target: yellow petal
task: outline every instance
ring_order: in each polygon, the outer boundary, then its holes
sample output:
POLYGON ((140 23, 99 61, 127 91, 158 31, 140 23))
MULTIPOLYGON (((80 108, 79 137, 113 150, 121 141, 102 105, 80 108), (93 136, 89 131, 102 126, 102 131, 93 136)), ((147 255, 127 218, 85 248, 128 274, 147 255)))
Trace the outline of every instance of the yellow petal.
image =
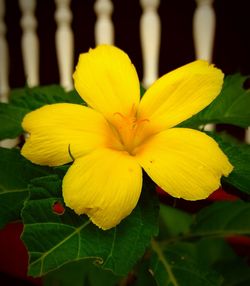
POLYGON ((147 90, 142 99, 139 108, 139 117, 149 119, 155 131, 162 131, 167 128, 172 127, 187 119, 209 105, 219 93, 222 87, 223 81, 223 73, 218 69, 207 63, 206 61, 198 60, 177 69, 165 75, 159 79, 147 90))
POLYGON ((131 213, 138 201, 142 186, 142 170, 138 163, 130 156, 125 152, 120 152, 109 149, 99 149, 89 154, 76 160, 70 168, 63 180, 63 195, 66 205, 74 210, 78 214, 87 214, 95 225, 103 229, 108 229, 114 227, 123 219, 131 213))
POLYGON ((181 128, 173 128, 162 132, 154 136, 146 143, 138 149, 136 157, 138 161, 148 174, 155 182, 159 186, 174 197, 189 200, 197 200, 206 198, 220 186, 220 179, 222 175, 226 176, 231 172, 233 168, 225 155, 214 140, 205 134, 196 130, 181 128))
POLYGON ((92 109, 80 105, 64 103, 47 105, 32 112, 26 115, 23 121, 22 125, 25 131, 29 133, 29 136, 21 151, 22 155, 31 161, 37 164, 55 166, 64 164, 72 161, 71 154, 75 159, 91 151, 97 147, 105 146, 110 137, 109 136, 110 129, 106 121, 102 115, 92 109))
POLYGON ((126 53, 116 47, 107 45, 101 45, 94 49, 90 49, 88 53, 84 53, 80 55, 76 70, 73 76, 75 87, 79 94, 87 103, 90 106, 104 114, 104 116, 112 121, 113 115, 119 113, 125 116, 135 113, 140 97, 140 90, 138 77, 134 67, 126 53))

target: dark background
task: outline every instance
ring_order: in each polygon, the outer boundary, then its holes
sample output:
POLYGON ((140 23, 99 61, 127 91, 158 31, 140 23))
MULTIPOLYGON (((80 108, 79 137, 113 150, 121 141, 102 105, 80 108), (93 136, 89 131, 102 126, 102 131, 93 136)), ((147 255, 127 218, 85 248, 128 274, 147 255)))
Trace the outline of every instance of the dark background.
MULTIPOLYGON (((213 57, 213 62, 227 74, 238 72, 245 74, 250 74, 250 0, 214 0, 214 6, 217 20, 214 52, 213 57)), ((194 10, 196 5, 194 0, 162 0, 158 10, 160 15, 162 28, 159 73, 161 75, 171 70, 195 59, 192 32, 192 22, 194 10)), ((142 61, 139 30, 139 22, 142 11, 138 0, 113 0, 114 10, 112 17, 115 28, 115 44, 127 52, 135 65, 139 74, 140 79, 142 79, 142 61)), ((37 0, 36 15, 38 22, 37 32, 40 40, 40 84, 45 84, 58 83, 59 79, 56 55, 55 50, 55 36, 56 24, 54 19, 55 5, 53 0, 37 0)), ((24 75, 20 44, 21 40, 21 32, 20 23, 21 13, 18 4, 18 0, 6 0, 6 12, 5 19, 7 26, 7 32, 6 36, 9 44, 10 60, 10 83, 11 87, 19 87, 25 85, 25 79, 24 75)), ((71 7, 73 14, 72 28, 75 36, 74 41, 75 49, 74 64, 76 64, 79 53, 86 52, 89 48, 95 46, 94 37, 94 25, 96 18, 93 8, 94 0, 72 0, 71 7)))

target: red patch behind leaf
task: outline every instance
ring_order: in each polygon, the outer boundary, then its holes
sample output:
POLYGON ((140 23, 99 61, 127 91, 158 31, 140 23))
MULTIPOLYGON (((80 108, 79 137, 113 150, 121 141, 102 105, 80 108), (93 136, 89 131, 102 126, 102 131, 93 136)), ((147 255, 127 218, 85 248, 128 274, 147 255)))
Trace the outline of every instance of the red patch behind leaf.
POLYGON ((240 198, 236 196, 228 193, 226 192, 221 188, 219 188, 219 189, 212 193, 208 198, 208 200, 213 201, 235 201, 239 199, 240 198))
POLYGON ((55 202, 53 206, 52 207, 53 212, 56 214, 61 215, 65 212, 65 208, 61 202, 55 202))

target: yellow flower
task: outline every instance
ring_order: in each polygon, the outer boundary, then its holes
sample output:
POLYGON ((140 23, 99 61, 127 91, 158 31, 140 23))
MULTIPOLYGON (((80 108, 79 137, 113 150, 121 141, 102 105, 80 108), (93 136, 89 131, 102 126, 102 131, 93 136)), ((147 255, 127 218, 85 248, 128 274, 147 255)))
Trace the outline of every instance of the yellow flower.
POLYGON ((213 139, 201 132, 185 128, 171 128, 205 108, 220 92, 223 82, 223 72, 204 61, 196 61, 175 70, 158 79, 146 92, 140 101, 140 87, 137 73, 128 56, 117 47, 102 45, 81 55, 74 76, 75 88, 88 105, 88 107, 74 104, 62 103, 45 106, 26 115, 21 126, 30 134, 22 150, 22 154, 32 162, 43 165, 58 166, 72 161, 71 154, 75 160, 63 180, 63 195, 65 203, 78 214, 87 214, 94 224, 105 230, 114 227, 133 210, 137 203, 142 189, 142 168, 151 177, 153 181, 172 196, 189 200, 204 199, 220 186, 220 179, 222 175, 226 176, 231 172, 233 167, 213 139))

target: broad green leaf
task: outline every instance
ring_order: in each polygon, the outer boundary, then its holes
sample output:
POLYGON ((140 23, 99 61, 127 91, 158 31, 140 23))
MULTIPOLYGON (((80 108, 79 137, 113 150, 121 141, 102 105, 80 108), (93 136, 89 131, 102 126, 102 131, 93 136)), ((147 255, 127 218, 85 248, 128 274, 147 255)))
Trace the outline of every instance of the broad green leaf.
POLYGON ((234 202, 217 202, 203 209, 196 215, 191 228, 191 236, 221 236, 223 237, 233 235, 250 235, 250 203, 244 202, 239 200, 234 202))
POLYGON ((156 281, 158 286, 201 286, 199 285, 208 286, 214 286, 221 285, 222 281, 221 277, 214 271, 205 265, 202 264, 197 261, 197 255, 195 246, 191 244, 185 243, 169 245, 163 249, 157 241, 152 241, 152 247, 154 252, 151 259, 151 267, 150 267, 152 274, 156 281))
POLYGON ((221 260, 232 260, 238 257, 231 247, 226 241, 224 238, 220 238, 216 237, 217 238, 209 237, 205 237, 195 242, 195 244, 197 252, 197 260, 204 265, 206 265, 210 267, 212 267, 212 265, 215 271, 217 269, 213 266, 221 260))
POLYGON ((234 259, 230 260, 222 259, 221 261, 217 262, 215 266, 217 270, 218 271, 222 274, 224 279, 222 285, 225 286, 245 286, 250 285, 250 268, 248 264, 242 259, 239 257, 235 257, 234 259))
POLYGON ((116 286, 118 281, 120 280, 120 276, 116 276, 110 271, 106 271, 96 266, 90 261, 86 259, 71 263, 68 263, 60 268, 47 274, 43 279, 43 286, 59 285, 60 286, 101 286, 105 285, 110 286, 116 286))
POLYGON ((224 239, 214 238, 205 238, 207 239, 202 239, 196 243, 197 254, 199 263, 206 264, 211 267, 223 277, 223 286, 241 286, 250 285, 250 268, 244 258, 238 256, 224 239))
MULTIPOLYGON (((239 200, 231 202, 227 201, 216 202, 204 208, 196 214, 193 217, 191 225, 189 219, 187 224, 184 229, 184 232, 180 233, 176 232, 176 236, 166 235, 164 240, 160 236, 160 240, 163 245, 167 245, 170 243, 175 243, 175 242, 202 238, 202 237, 206 238, 217 237, 225 237, 237 235, 250 235, 250 203, 239 200)), ((178 224, 178 219, 176 223, 178 224)), ((178 230, 178 226, 176 229, 178 230)))
POLYGON ((69 103, 84 104, 84 101, 80 97, 74 90, 67 93, 61 86, 57 85, 50 85, 48 86, 40 86, 31 88, 27 87, 19 89, 13 89, 10 94, 10 104, 27 109, 30 111, 38 108, 44 105, 64 102, 69 103))
POLYGON ((17 149, 10 149, 0 148, 0 228, 4 226, 8 222, 16 220, 20 218, 20 212, 23 206, 23 203, 26 198, 28 194, 28 189, 27 187, 30 180, 36 177, 44 176, 49 174, 49 169, 45 167, 37 166, 31 163, 21 156, 17 149))
POLYGON ((209 285, 213 285, 234 286, 244 286, 249 284, 250 278, 249 265, 245 262, 243 258, 239 257, 225 240, 221 238, 203 238, 193 243, 179 243, 165 245, 163 249, 161 244, 156 244, 156 251, 151 260, 151 265, 155 279, 158 281, 158 285, 203 285, 205 282, 197 280, 195 276, 200 274, 203 278, 210 273, 214 279, 209 285), (193 271, 194 271, 193 282, 187 274, 193 271), (172 284, 167 279, 171 280, 172 284), (165 266, 165 273, 164 270, 164 264, 165 266))
POLYGON ((65 265, 54 271, 52 271, 43 277, 43 286, 59 285, 62 286, 85 286, 88 278, 89 265, 86 263, 89 261, 76 261, 78 262, 68 263, 65 265))
POLYGON ((63 265, 68 262, 88 258, 92 258, 105 269, 109 269, 118 275, 126 275, 137 261, 143 254, 151 239, 158 232, 158 202, 156 198, 153 185, 148 183, 144 185, 139 203, 130 216, 125 219, 116 227, 107 231, 103 231, 91 223, 86 215, 79 216, 69 209, 67 207, 63 215, 57 215, 51 210, 54 203, 58 201, 62 201, 61 194, 61 182, 56 175, 33 180, 30 190, 30 198, 26 203, 22 213, 24 225, 24 231, 22 238, 28 250, 30 257, 29 274, 33 276, 40 276, 63 265))
POLYGON ((105 270, 102 268, 98 267, 92 263, 91 263, 89 268, 87 280, 85 284, 87 286, 101 286, 105 285, 112 286, 117 286, 120 279, 122 278, 119 276, 117 276, 110 271, 109 270, 105 270))
POLYGON ((248 194, 250 194, 250 145, 246 144, 235 143, 235 142, 223 139, 221 136, 214 134, 208 134, 216 140, 223 151, 228 157, 231 163, 234 167, 233 171, 232 171, 228 177, 223 178, 223 181, 231 185, 239 190, 248 194))
POLYGON ((244 128, 250 126, 250 90, 243 89, 243 84, 247 77, 239 74, 235 74, 226 77, 225 79, 223 88, 220 94, 209 106, 199 113, 194 116, 180 125, 185 126, 195 126, 204 125, 210 123, 218 123, 229 124, 239 126, 244 128))
POLYGON ((192 216, 189 214, 181 210, 167 205, 161 204, 160 207, 160 228, 159 233, 160 231, 159 239, 164 238, 165 240, 168 236, 169 237, 177 236, 181 234, 187 233, 191 224, 192 220, 192 216))
POLYGON ((6 103, 0 103, 0 127, 1 125, 0 132, 0 140, 3 139, 10 138, 14 138, 21 134, 22 132, 21 122, 25 114, 29 111, 25 108, 17 107, 10 105, 6 103))
MULTIPOLYGON (((148 251, 148 252, 143 259, 141 259, 134 269, 131 276, 126 277, 127 284, 123 283, 126 285, 137 286, 157 286, 156 282, 154 278, 151 273, 150 266, 150 258, 149 254, 152 253, 148 251)), ((124 284, 119 284, 122 285, 124 284)))

